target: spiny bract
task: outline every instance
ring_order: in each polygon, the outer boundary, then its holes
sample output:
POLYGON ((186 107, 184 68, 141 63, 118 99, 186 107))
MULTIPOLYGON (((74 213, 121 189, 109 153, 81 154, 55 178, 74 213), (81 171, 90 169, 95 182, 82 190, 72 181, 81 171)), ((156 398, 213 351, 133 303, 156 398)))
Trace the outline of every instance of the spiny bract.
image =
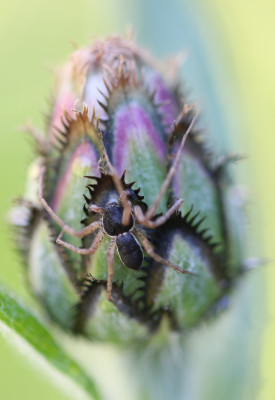
MULTIPOLYGON (((14 212, 13 222, 16 227, 18 245, 23 256, 30 286, 53 320, 65 329, 84 334, 92 339, 120 342, 143 340, 158 330, 165 319, 172 330, 184 331, 216 311, 242 271, 242 234, 239 228, 242 213, 227 171, 228 157, 222 161, 205 150, 201 133, 194 127, 188 137, 168 190, 162 195, 152 222, 162 215, 180 198, 185 202, 167 220, 155 227, 145 226, 136 221, 136 225, 153 249, 155 254, 192 274, 181 274, 151 255, 147 247, 143 248, 143 262, 140 270, 128 269, 121 260, 121 255, 114 251, 114 270, 111 303, 106 300, 106 285, 108 277, 107 254, 110 238, 105 233, 100 239, 101 243, 93 254, 81 255, 55 243, 61 228, 41 205, 38 195, 38 179, 44 167, 43 194, 48 205, 66 224, 79 231, 98 219, 97 210, 101 210, 112 202, 119 203, 119 185, 125 192, 132 208, 138 205, 143 214, 153 204, 171 167, 184 135, 194 118, 194 111, 183 112, 186 99, 180 89, 175 64, 165 65, 164 74, 151 57, 131 41, 117 37, 94 41, 90 46, 76 51, 64 67, 59 70, 50 112, 43 136, 33 128, 29 128, 35 138, 37 157, 30 169, 25 196, 20 200, 14 212), (92 180, 83 177, 92 176, 92 180)), ((76 247, 89 248, 97 232, 79 238, 64 231, 62 239, 76 247)))

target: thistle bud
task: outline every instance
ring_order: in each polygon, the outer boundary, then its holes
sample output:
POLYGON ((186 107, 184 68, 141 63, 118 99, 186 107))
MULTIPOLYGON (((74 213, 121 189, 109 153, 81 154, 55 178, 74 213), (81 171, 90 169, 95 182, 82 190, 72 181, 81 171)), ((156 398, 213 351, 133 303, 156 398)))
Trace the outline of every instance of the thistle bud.
POLYGON ((29 173, 26 193, 17 207, 14 222, 17 228, 18 245, 24 258, 29 285, 51 318, 62 327, 96 340, 118 342, 143 341, 159 330, 165 319, 171 329, 181 332, 197 324, 201 319, 213 314, 219 303, 232 288, 233 284, 242 271, 242 243, 232 222, 239 215, 240 207, 232 206, 232 186, 227 173, 227 159, 218 166, 201 141, 202 135, 196 130, 194 110, 186 112, 185 100, 179 96, 178 77, 162 75, 155 61, 132 42, 118 37, 94 41, 88 48, 77 50, 64 67, 59 70, 52 106, 44 136, 38 141, 39 155, 29 173))

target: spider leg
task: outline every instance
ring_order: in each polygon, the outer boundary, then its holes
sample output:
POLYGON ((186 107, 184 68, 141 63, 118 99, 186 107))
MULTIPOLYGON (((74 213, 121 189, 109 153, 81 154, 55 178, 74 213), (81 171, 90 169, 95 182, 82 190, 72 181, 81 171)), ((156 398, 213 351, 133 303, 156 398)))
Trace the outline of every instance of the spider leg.
POLYGON ((185 201, 182 199, 178 199, 167 211, 164 215, 162 215, 155 220, 148 219, 146 218, 146 214, 143 213, 142 209, 138 206, 134 206, 134 213, 138 222, 144 226, 151 228, 155 228, 165 223, 176 210, 178 210, 181 205, 185 201))
MULTIPOLYGON (((137 217, 139 222, 145 226, 150 226, 150 221, 153 216, 156 212, 158 207, 174 176, 178 167, 185 143, 188 136, 194 125, 197 118, 197 113, 195 113, 192 119, 188 128, 182 138, 181 143, 173 162, 156 198, 153 204, 149 208, 142 217, 139 211, 137 217)), ((177 209, 178 209, 180 205, 184 200, 180 199, 166 212, 170 214, 164 221, 168 219, 171 214, 177 209), (171 208, 173 211, 170 212, 171 208)), ((183 110, 183 116, 191 109, 186 105, 183 110)))
POLYGON ((114 256, 115 246, 116 242, 115 239, 112 239, 109 245, 107 253, 108 268, 108 272, 107 291, 107 300, 113 303, 115 302, 112 299, 112 283, 114 272, 114 256))
POLYGON ((123 190, 120 194, 120 201, 123 207, 123 211, 122 218, 121 223, 122 221, 122 225, 126 226, 129 225, 132 206, 131 202, 129 201, 127 197, 127 193, 124 191, 123 190))
POLYGON ((40 172, 39 183, 39 199, 41 203, 46 210, 52 218, 62 229, 64 231, 72 235, 73 236, 81 238, 88 235, 101 226, 99 221, 92 222, 92 223, 80 230, 76 230, 65 223, 54 211, 49 205, 43 196, 43 181, 45 169, 46 168, 42 167, 40 172))
POLYGON ((63 229, 56 240, 56 243, 76 253, 83 255, 87 255, 95 253, 102 241, 105 235, 103 231, 99 231, 96 235, 94 239, 89 248, 85 249, 86 248, 80 248, 73 245, 62 240, 61 239, 64 232, 63 229))
POLYGON ((168 261, 164 259, 156 253, 155 252, 152 246, 152 245, 147 238, 140 230, 136 228, 134 232, 138 237, 140 240, 145 250, 148 254, 151 257, 156 261, 169 267, 173 269, 178 272, 182 273, 183 274, 196 275, 196 274, 189 271, 181 268, 168 261))

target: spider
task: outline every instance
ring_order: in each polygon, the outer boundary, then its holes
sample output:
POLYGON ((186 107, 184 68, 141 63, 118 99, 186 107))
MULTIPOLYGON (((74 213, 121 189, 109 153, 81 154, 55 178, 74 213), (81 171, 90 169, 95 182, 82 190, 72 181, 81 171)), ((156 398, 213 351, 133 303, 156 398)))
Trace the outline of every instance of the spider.
POLYGON ((135 202, 131 201, 131 194, 128 189, 123 188, 122 181, 118 176, 108 157, 105 149, 102 151, 110 171, 113 182, 118 194, 117 200, 112 200, 103 207, 97 205, 91 202, 88 206, 88 212, 92 212, 98 214, 99 218, 82 229, 78 231, 66 224, 53 210, 44 198, 42 193, 43 183, 44 168, 40 171, 39 198, 43 206, 57 224, 63 229, 56 240, 56 243, 81 255, 89 255, 95 253, 106 234, 111 239, 108 247, 107 254, 108 275, 107 284, 107 300, 113 302, 112 297, 112 284, 114 272, 114 254, 116 249, 123 264, 128 268, 138 270, 142 267, 144 255, 143 254, 142 246, 148 255, 156 261, 169 267, 180 273, 194 275, 194 274, 175 265, 156 254, 150 242, 141 229, 142 226, 153 229, 165 223, 173 213, 177 211, 180 206, 183 202, 183 199, 179 199, 163 215, 153 218, 163 196, 168 188, 175 173, 181 156, 186 139, 192 128, 195 122, 196 114, 194 114, 191 122, 183 137, 178 151, 170 169, 152 206, 144 213, 141 207, 135 202), (64 231, 78 238, 82 238, 94 232, 95 236, 89 248, 80 248, 73 245, 62 240, 64 231))

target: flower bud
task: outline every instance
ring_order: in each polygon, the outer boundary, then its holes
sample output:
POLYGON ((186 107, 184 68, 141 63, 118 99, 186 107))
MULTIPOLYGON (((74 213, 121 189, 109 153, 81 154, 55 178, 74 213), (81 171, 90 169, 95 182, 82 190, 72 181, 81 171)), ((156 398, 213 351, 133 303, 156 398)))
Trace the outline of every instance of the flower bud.
POLYGON ((130 41, 117 37, 102 40, 97 40, 86 48, 77 50, 59 72, 44 147, 43 140, 39 140, 40 153, 29 174, 26 193, 13 213, 13 222, 17 229, 17 241, 25 263, 30 286, 54 321, 64 328, 96 340, 118 342, 130 342, 143 341, 159 329, 164 321, 168 322, 169 329, 181 332, 193 326, 217 309, 219 303, 232 287, 236 277, 242 272, 242 239, 233 223, 239 216, 240 206, 235 208, 231 182, 227 178, 226 162, 217 166, 201 141, 201 137, 192 126, 195 120, 192 113, 183 113, 175 78, 163 76, 152 58, 130 41), (179 151, 186 139, 181 156, 179 151), (177 206, 170 208, 176 202, 177 206))

